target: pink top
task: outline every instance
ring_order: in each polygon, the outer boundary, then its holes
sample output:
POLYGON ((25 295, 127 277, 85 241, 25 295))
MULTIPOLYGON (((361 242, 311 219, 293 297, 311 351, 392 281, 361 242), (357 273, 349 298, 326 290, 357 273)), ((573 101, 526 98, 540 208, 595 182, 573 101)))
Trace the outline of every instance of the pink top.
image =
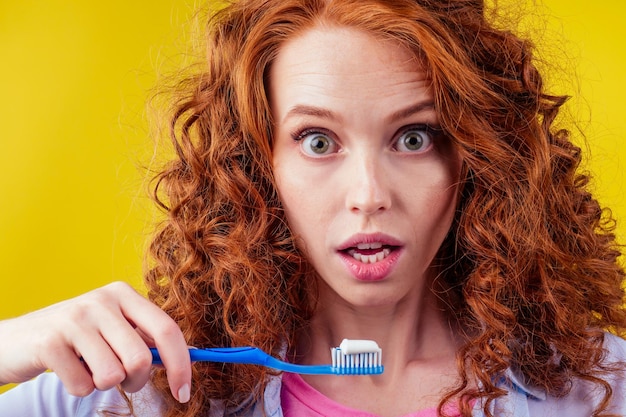
MULTIPOLYGON (((287 417, 313 417, 336 416, 365 417, 379 417, 376 415, 368 412, 352 409, 335 402, 320 393, 304 381, 300 375, 289 373, 284 373, 282 377, 281 404, 284 416, 287 417)), ((436 407, 423 410, 407 414, 400 417, 437 417, 436 407)), ((456 409, 447 408, 446 410, 450 416, 456 417, 460 415, 456 409)))

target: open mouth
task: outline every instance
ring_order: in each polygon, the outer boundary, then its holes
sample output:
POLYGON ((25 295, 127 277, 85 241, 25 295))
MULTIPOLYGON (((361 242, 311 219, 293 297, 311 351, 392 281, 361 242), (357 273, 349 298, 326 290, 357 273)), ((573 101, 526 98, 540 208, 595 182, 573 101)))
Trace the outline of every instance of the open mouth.
POLYGON ((372 243, 360 243, 355 247, 350 247, 342 251, 356 260, 365 264, 371 264, 382 261, 390 255, 395 250, 399 248, 397 246, 387 245, 377 242, 372 243))

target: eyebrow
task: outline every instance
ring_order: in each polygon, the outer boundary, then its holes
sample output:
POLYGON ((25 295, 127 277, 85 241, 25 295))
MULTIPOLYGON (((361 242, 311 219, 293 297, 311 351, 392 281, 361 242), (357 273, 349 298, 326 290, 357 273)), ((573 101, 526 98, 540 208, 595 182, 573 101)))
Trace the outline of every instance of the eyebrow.
POLYGON ((285 119, 295 116, 313 116, 328 119, 335 121, 339 120, 339 118, 336 114, 329 110, 322 108, 313 106, 305 105, 296 105, 288 111, 284 118, 285 119))
MULTIPOLYGON (((311 116, 329 119, 335 121, 339 121, 340 117, 330 110, 319 107, 307 105, 296 105, 288 111, 284 118, 284 120, 294 116, 311 116)), ((419 113, 434 110, 434 102, 430 101, 426 101, 411 105, 403 109, 398 110, 386 118, 386 121, 390 123, 395 122, 419 113)))
POLYGON ((391 114, 386 120, 389 123, 398 121, 422 112, 432 111, 436 108, 433 101, 425 101, 423 102, 417 103, 409 106, 403 109, 401 109, 391 114))

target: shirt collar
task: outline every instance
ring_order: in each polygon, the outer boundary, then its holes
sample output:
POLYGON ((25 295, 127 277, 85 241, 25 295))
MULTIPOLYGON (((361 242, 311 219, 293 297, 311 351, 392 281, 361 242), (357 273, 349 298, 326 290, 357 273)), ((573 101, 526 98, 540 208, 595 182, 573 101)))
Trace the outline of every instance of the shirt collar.
POLYGON ((525 382, 523 375, 519 374, 508 368, 504 376, 498 385, 512 385, 514 389, 524 393, 525 394, 538 400, 547 400, 547 395, 544 389, 537 387, 531 385, 525 382))

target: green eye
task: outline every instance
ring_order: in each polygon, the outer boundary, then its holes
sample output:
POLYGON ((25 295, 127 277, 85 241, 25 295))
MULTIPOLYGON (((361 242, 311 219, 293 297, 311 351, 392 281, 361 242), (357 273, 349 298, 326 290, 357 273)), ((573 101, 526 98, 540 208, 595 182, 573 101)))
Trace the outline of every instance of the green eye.
POLYGON ((410 129, 401 134, 398 139, 396 146, 398 151, 403 152, 415 152, 424 151, 430 147, 432 140, 430 133, 424 129, 410 129))
POLYGON ((314 153, 321 154, 325 153, 328 149, 329 147, 329 143, 328 138, 327 138, 323 136, 315 136, 309 141, 309 145, 311 149, 314 153))
POLYGON ((307 135, 303 138, 301 143, 301 147, 304 153, 311 156, 322 156, 331 153, 335 150, 336 146, 335 142, 331 138, 324 134, 316 132, 312 132, 311 134, 307 135))

